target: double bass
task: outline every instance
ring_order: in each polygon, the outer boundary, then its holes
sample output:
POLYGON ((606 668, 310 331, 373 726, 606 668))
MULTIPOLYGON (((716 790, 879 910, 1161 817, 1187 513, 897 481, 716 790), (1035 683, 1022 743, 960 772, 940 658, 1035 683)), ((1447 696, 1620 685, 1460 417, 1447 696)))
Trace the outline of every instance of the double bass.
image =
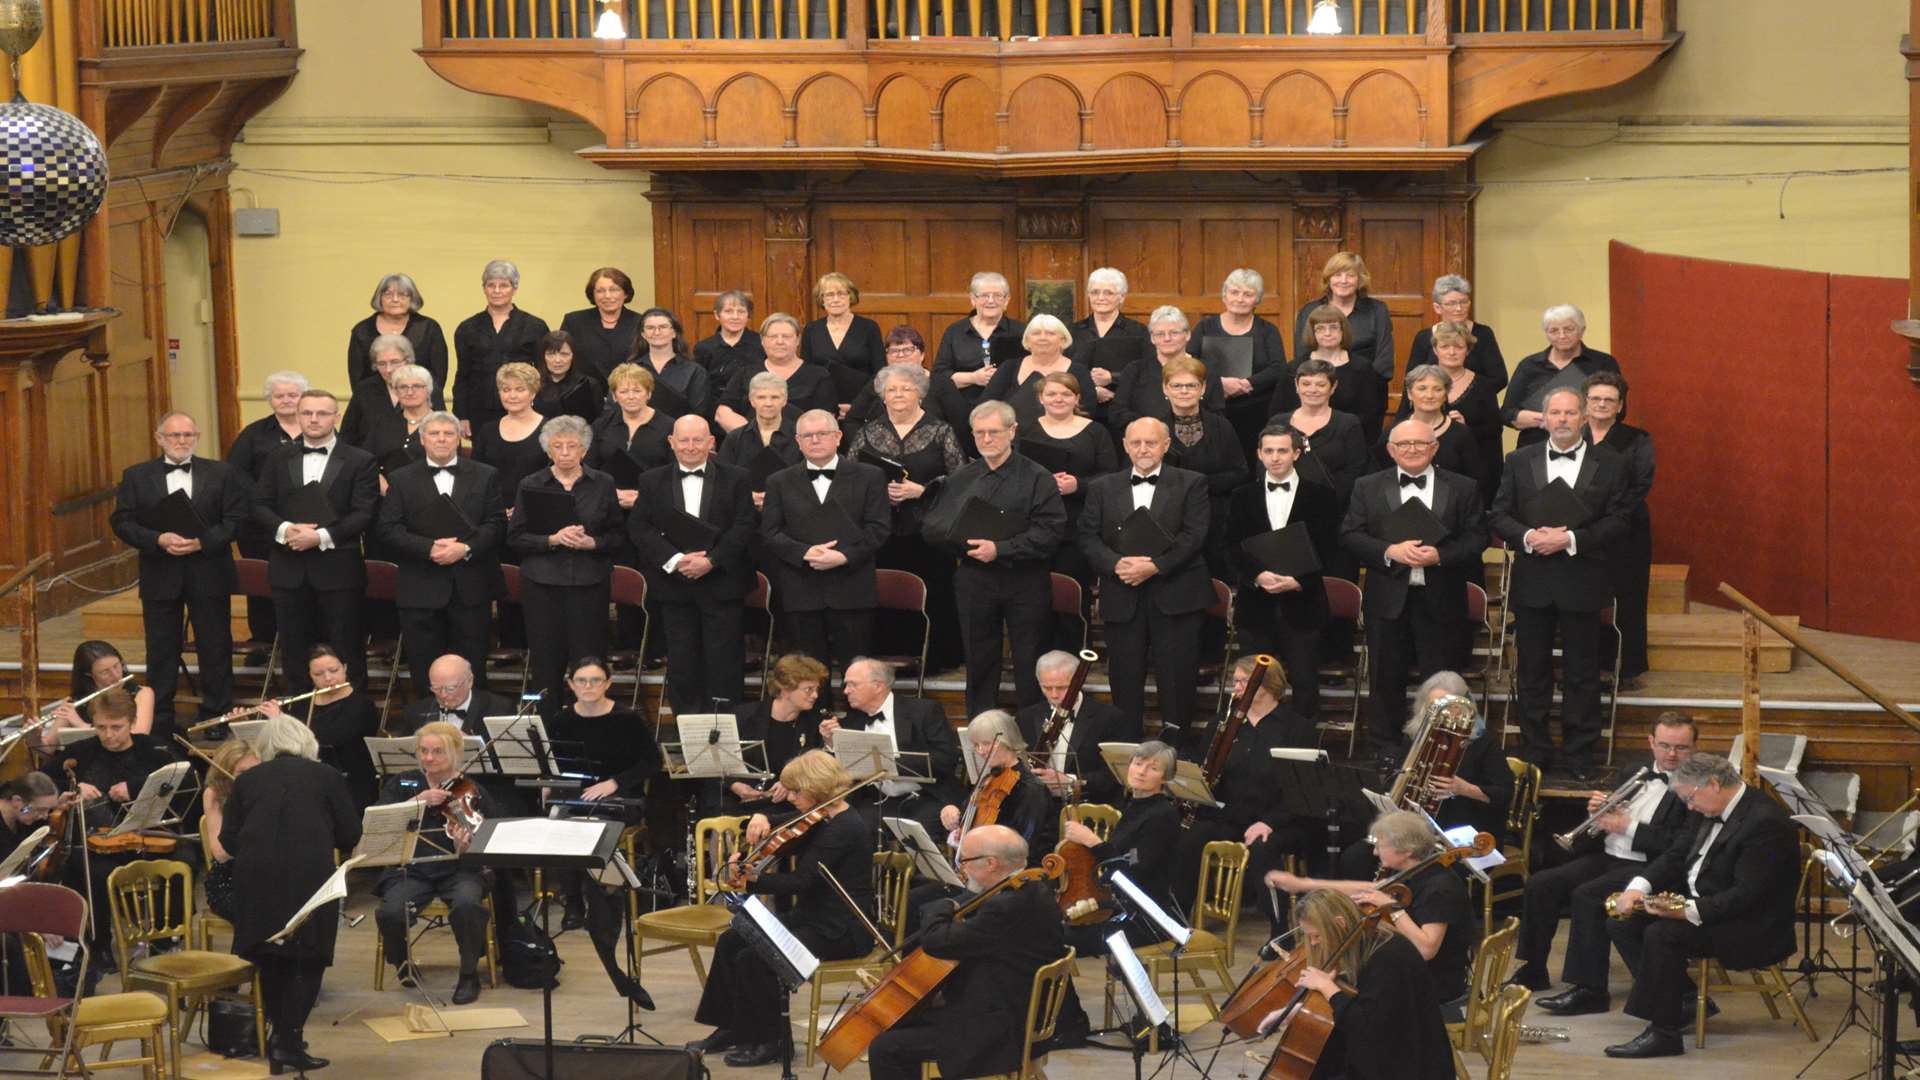
MULTIPOLYGON (((1264 680, 1267 672, 1277 661, 1269 654, 1257 654, 1244 690, 1232 700, 1224 717, 1216 715, 1210 727, 1205 755, 1201 760, 1202 774, 1210 792, 1219 781, 1240 729, 1244 724, 1254 699, 1264 680)), ((1181 807, 1183 829, 1191 829, 1196 819, 1199 807, 1196 802, 1182 800, 1181 807)))

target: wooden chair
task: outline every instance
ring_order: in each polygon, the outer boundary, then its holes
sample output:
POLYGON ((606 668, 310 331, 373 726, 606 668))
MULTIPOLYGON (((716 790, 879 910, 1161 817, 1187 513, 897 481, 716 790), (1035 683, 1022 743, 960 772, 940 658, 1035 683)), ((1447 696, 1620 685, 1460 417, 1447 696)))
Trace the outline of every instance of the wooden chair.
POLYGON ((178 1077, 182 1034, 191 1029, 195 1013, 217 992, 246 987, 254 1005, 259 1054, 266 1057, 264 1018, 258 974, 252 963, 228 954, 188 948, 194 907, 191 868, 176 860, 138 860, 115 869, 108 877, 108 891, 123 990, 150 989, 166 1000, 169 1035, 169 1061, 173 1077, 178 1077), (138 944, 174 943, 181 948, 131 960, 132 947, 138 944))
POLYGON ((1063 806, 1060 821, 1063 833, 1066 822, 1077 822, 1089 828, 1104 841, 1108 839, 1120 820, 1121 810, 1107 804, 1091 803, 1076 803, 1063 806))
POLYGON ((708 976, 698 948, 713 948, 721 935, 730 927, 732 912, 726 906, 709 902, 723 888, 714 879, 715 867, 724 865, 731 854, 742 849, 744 829, 749 818, 743 816, 721 816, 702 819, 695 825, 694 842, 695 893, 692 903, 638 915, 632 922, 632 933, 636 941, 635 978, 640 979, 640 967, 646 956, 686 949, 702 986, 708 976), (649 938, 664 944, 650 948, 643 943, 649 938))
POLYGON ((1533 992, 1517 985, 1508 985, 1500 993, 1493 1013, 1491 1051, 1488 1061, 1487 1080, 1510 1080, 1514 1059, 1523 1040, 1523 1020, 1533 992))
MULTIPOLYGON (((755 571, 755 586, 742 601, 745 610, 760 612, 765 622, 765 631, 760 640, 758 660, 763 698, 770 670, 774 639, 775 622, 771 607, 771 588, 769 580, 763 572, 755 571)), ((744 633, 746 652, 745 660, 751 662, 755 659, 752 636, 744 633)))
MULTIPOLYGON (((74 1032, 62 1069, 88 1075, 92 1071, 106 1068, 141 1067, 145 1080, 156 1080, 165 1063, 162 1051, 168 1017, 166 1001, 146 990, 116 994, 96 994, 80 999, 73 1016, 74 1032), (130 1058, 109 1058, 114 1043, 126 1040, 138 1041, 143 1055, 130 1058), (99 1059, 89 1064, 83 1061, 83 1051, 90 1046, 102 1047, 99 1059)), ((51 998, 56 991, 44 938, 38 934, 20 934, 30 988, 35 998, 51 998)), ((67 1046, 67 1018, 57 1015, 47 1017, 50 1042, 67 1046)), ((42 1071, 50 1068, 60 1052, 50 1050, 41 1064, 42 1071)))
POLYGON ((1486 869, 1487 881, 1471 880, 1471 887, 1482 892, 1482 925, 1491 925, 1493 909, 1497 902, 1522 897, 1530 871, 1531 842, 1539 811, 1540 768, 1521 759, 1509 757, 1506 762, 1514 778, 1514 790, 1510 801, 1507 820, 1508 843, 1503 845, 1504 863, 1486 869), (1518 836, 1518 846, 1510 841, 1518 836), (1514 878, 1518 881, 1503 886, 1514 878))
MULTIPOLYGON (((1193 1030, 1218 1015, 1219 1000, 1233 991, 1234 940, 1240 915, 1241 887, 1248 859, 1248 847, 1237 841, 1211 841, 1203 848, 1191 939, 1176 959, 1168 942, 1155 943, 1136 950, 1157 988, 1172 987, 1176 973, 1181 994, 1199 992, 1205 1007, 1204 1016, 1173 1018, 1183 1032, 1193 1030)), ((1110 971, 1105 989, 1106 1013, 1111 1018, 1115 987, 1110 971)), ((1151 1039, 1150 1052, 1157 1052, 1157 1034, 1151 1039)))
MULTIPOLYGON (((417 910, 419 922, 417 928, 410 930, 409 955, 413 954, 413 946, 428 933, 442 929, 450 929, 450 909, 444 901, 433 899, 417 910)), ((496 915, 491 894, 482 897, 488 916, 484 956, 487 967, 489 988, 498 988, 498 944, 496 915)), ((383 991, 388 968, 384 936, 376 932, 373 968, 373 985, 376 992, 383 991)))
MULTIPOLYGON (((1066 992, 1074 968, 1075 950, 1069 947, 1063 957, 1042 967, 1036 972, 1027 1010, 1021 1067, 1015 1071, 991 1075, 987 1080, 1045 1080, 1046 1055, 1034 1056, 1035 1047, 1053 1037, 1066 992)), ((922 1080, 937 1080, 941 1075, 936 1062, 924 1062, 921 1073, 922 1080)))
POLYGON ((898 667, 911 664, 915 673, 917 696, 924 696, 927 674, 926 669, 931 637, 931 620, 927 612, 928 586, 919 576, 903 570, 879 568, 874 571, 878 598, 877 609, 918 616, 923 624, 918 653, 882 654, 876 657, 898 667))
MULTIPOLYGON (((1345 719, 1321 722, 1318 717, 1308 718, 1316 721, 1322 731, 1348 734, 1347 756, 1354 756, 1360 724, 1361 701, 1364 687, 1363 655, 1357 649, 1337 663, 1319 665, 1318 673, 1348 678, 1351 688, 1350 706, 1345 719)), ((1329 576, 1322 579, 1329 606, 1329 620, 1352 623, 1357 640, 1362 640, 1361 614, 1362 592, 1357 584, 1344 578, 1329 576)))
MULTIPOLYGON (((518 664, 521 668, 517 693, 524 694, 530 678, 530 651, 524 647, 497 647, 488 653, 488 672, 500 671, 504 665, 518 664)), ((520 568, 516 565, 502 564, 501 569, 504 590, 497 601, 501 605, 521 603, 521 583, 520 568)))
POLYGON ((1478 945, 1473 962, 1464 1021, 1446 1025, 1455 1049, 1475 1052, 1490 1062, 1494 1059, 1494 1026, 1502 990, 1517 944, 1518 919, 1508 918, 1500 929, 1487 934, 1478 945))
POLYGON ((1779 963, 1747 971, 1752 980, 1749 984, 1734 981, 1721 961, 1708 957, 1697 959, 1694 975, 1698 996, 1695 1013, 1696 1048, 1704 1048, 1706 1041, 1707 1002, 1710 994, 1759 993, 1773 1019, 1783 1019, 1775 998, 1783 999, 1791 1013, 1794 1023, 1803 1030, 1811 1042, 1818 1042, 1818 1035, 1801 1005, 1795 997, 1779 963), (1712 976, 1717 972, 1719 976, 1717 980, 1712 976))
MULTIPOLYGON (((192 927, 192 947, 204 950, 211 950, 211 933, 221 932, 231 936, 235 930, 230 921, 203 908, 194 915, 192 927)), ((209 834, 207 819, 203 816, 199 825, 199 836, 203 856, 211 866, 211 838, 209 834)))
MULTIPOLYGON (((904 852, 876 852, 873 857, 873 880, 878 907, 876 925, 891 938, 891 943, 897 951, 904 938, 909 895, 913 877, 914 856, 904 852)), ((813 1066, 819 1034, 823 983, 863 982, 863 974, 870 971, 884 973, 890 963, 888 950, 876 947, 868 955, 854 959, 821 962, 811 981, 805 1066, 813 1066)))

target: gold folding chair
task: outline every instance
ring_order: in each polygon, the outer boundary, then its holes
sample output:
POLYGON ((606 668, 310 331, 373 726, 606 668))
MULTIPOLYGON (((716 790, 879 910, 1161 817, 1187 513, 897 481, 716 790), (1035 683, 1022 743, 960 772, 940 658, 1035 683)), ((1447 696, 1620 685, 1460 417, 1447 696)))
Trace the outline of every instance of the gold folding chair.
POLYGON ((718 892, 729 891, 715 881, 715 868, 725 865, 732 853, 741 850, 747 816, 720 816, 700 820, 695 827, 693 860, 695 873, 694 903, 641 914, 633 920, 632 933, 637 943, 635 976, 637 981, 645 956, 685 949, 690 956, 698 981, 704 986, 707 975, 699 947, 713 948, 730 925, 732 912, 727 906, 709 902, 718 892), (647 938, 664 943, 650 948, 644 944, 647 938))
POLYGON ((1494 1057, 1493 1032, 1503 984, 1517 945, 1518 919, 1508 918, 1501 928, 1484 936, 1475 954, 1464 1021, 1446 1025, 1452 1042, 1456 1050, 1471 1050, 1491 1062, 1494 1057))
MULTIPOLYGON (((1034 1056, 1035 1047, 1053 1037, 1066 992, 1074 969, 1075 950, 1069 947, 1064 956, 1036 971, 1027 1011, 1021 1067, 1015 1071, 993 1075, 985 1080, 1045 1080, 1046 1055, 1034 1056)), ((929 1061, 922 1065, 921 1080, 937 1080, 941 1075, 936 1063, 929 1061)))
POLYGON ((1063 833, 1065 824, 1069 822, 1078 822, 1091 830, 1104 841, 1110 837, 1112 831, 1117 825, 1121 816, 1121 810, 1106 804, 1092 803, 1076 803, 1062 806, 1060 821, 1063 833))
MULTIPOLYGON (((909 895, 914 873, 912 855, 904 852, 876 852, 873 857, 873 879, 878 908, 876 925, 891 938, 891 943, 897 950, 904 938, 909 895)), ((866 972, 885 972, 889 964, 887 951, 877 946, 865 956, 847 960, 821 962, 811 982, 805 1066, 813 1066, 819 1034, 823 984, 862 981, 866 972)))
POLYGON ((1704 1048, 1709 994, 1759 993, 1773 1019, 1778 1020, 1783 1018, 1775 998, 1783 999, 1792 1016, 1793 1022, 1804 1031, 1810 1041, 1818 1042, 1818 1035, 1784 975, 1778 963, 1750 970, 1751 983, 1735 982, 1721 962, 1710 957, 1698 958, 1694 975, 1698 990, 1695 1017, 1697 1048, 1704 1048), (1717 980, 1712 977, 1716 971, 1720 975, 1717 980))
POLYGON ((1530 872, 1531 842, 1535 824, 1539 817, 1539 792, 1541 773, 1539 768, 1521 759, 1509 757, 1506 761, 1514 780, 1513 794, 1510 800, 1507 822, 1508 839, 1518 837, 1518 846, 1511 842, 1502 846, 1506 861, 1486 870, 1487 881, 1472 879, 1470 885, 1482 893, 1482 925, 1492 925, 1493 908, 1498 901, 1521 898, 1530 872))

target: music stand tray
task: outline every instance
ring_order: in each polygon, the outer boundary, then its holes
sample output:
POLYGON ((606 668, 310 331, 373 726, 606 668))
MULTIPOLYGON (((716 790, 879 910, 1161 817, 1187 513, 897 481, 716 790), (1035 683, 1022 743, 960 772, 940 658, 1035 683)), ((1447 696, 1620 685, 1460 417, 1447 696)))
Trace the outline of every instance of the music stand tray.
POLYGON ((613 857, 625 827, 623 823, 593 819, 550 819, 542 817, 488 819, 476 831, 461 859, 465 862, 483 867, 599 870, 613 857))
MULTIPOLYGON (((1175 776, 1167 780, 1167 794, 1177 801, 1195 803, 1201 806, 1217 808, 1221 805, 1212 792, 1198 763, 1181 759, 1177 764, 1175 776)), ((1100 756, 1124 789, 1127 783, 1127 769, 1140 744, 1136 743, 1104 742, 1099 744, 1100 756)))

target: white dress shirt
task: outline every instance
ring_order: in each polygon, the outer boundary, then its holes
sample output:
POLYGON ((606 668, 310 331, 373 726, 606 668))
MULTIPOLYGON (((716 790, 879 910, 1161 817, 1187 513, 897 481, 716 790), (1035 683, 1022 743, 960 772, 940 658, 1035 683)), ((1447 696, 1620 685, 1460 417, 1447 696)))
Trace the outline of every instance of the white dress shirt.
MULTIPOLYGON (((679 477, 685 512, 690 516, 698 518, 704 486, 704 478, 684 475, 691 471, 677 460, 672 465, 679 477)), ((683 558, 685 553, 677 552, 661 565, 665 572, 672 573, 683 558)), ((828 483, 824 480, 815 481, 817 491, 819 485, 828 483)), ((703 465, 695 467, 703 471, 707 466, 703 465)), ((823 494, 822 501, 826 501, 823 494)))
MULTIPOLYGON (((1431 510, 1433 506, 1433 495, 1437 482, 1436 469, 1430 464, 1423 473, 1409 474, 1400 469, 1395 469, 1396 483, 1401 504, 1411 498, 1420 501, 1431 510), (1409 475, 1425 477, 1425 483, 1420 486, 1401 484, 1398 478, 1409 475)), ((1423 567, 1412 567, 1410 571, 1409 584, 1415 586, 1425 586, 1426 580, 1423 567)), ((1392 560, 1386 559, 1387 564, 1391 566, 1392 560)))
MULTIPOLYGON (((1686 879, 1687 892, 1690 897, 1697 897, 1697 878, 1705 859, 1748 788, 1743 782, 1735 792, 1721 812, 1713 821, 1710 832, 1689 866, 1686 879)), ((1688 899, 1685 910, 1685 918, 1698 927, 1702 922, 1695 899, 1688 899)), ((1628 886, 1628 890, 1635 890, 1645 893, 1651 889, 1651 884, 1645 877, 1636 877, 1628 886)))
MULTIPOLYGON (((451 473, 434 471, 431 475, 435 488, 442 495, 452 497, 455 479, 451 473)), ((457 458, 446 462, 435 462, 430 459, 426 460, 429 469, 434 470, 455 466, 457 458)))
MULTIPOLYGON (((169 495, 177 491, 184 492, 190 500, 193 495, 191 468, 181 470, 169 467, 164 472, 164 486, 169 495)), ((163 459, 168 466, 179 464, 191 464, 191 457, 185 462, 174 462, 170 459, 163 459)))
MULTIPOLYGON (((1587 445, 1583 440, 1577 441, 1569 451, 1562 451, 1549 440, 1545 445, 1547 454, 1546 473, 1548 484, 1558 479, 1572 489, 1576 484, 1582 461, 1582 456, 1587 445), (1569 453, 1573 456, 1555 460, 1551 455, 1556 452, 1569 453)), ((1570 542, 1565 554, 1572 556, 1577 554, 1577 539, 1570 533, 1570 542)), ((1526 551, 1531 554, 1533 549, 1531 541, 1523 538, 1526 551)))
MULTIPOLYGON (((812 477, 810 483, 821 504, 826 504, 832 480, 825 477, 812 477)), ((837 471, 840 466, 837 457, 823 464, 816 465, 810 461, 803 461, 804 467, 811 469, 832 469, 837 471)))
POLYGON ((1130 470, 1130 484, 1132 504, 1137 509, 1150 509, 1158 484, 1131 483, 1131 477, 1160 477, 1163 469, 1157 466, 1152 472, 1143 474, 1135 470, 1130 470))
POLYGON ((1278 530, 1290 524, 1291 510, 1301 481, 1296 473, 1290 472, 1283 480, 1275 481, 1270 474, 1263 472, 1261 478, 1270 528, 1278 530), (1273 483, 1286 484, 1283 490, 1273 490, 1273 483))
MULTIPOLYGON (((321 482, 331 454, 337 447, 337 436, 330 436, 321 446, 327 451, 322 454, 306 453, 310 445, 303 439, 297 442, 301 449, 302 483, 315 484, 321 482)), ((316 531, 319 538, 318 550, 327 551, 333 550, 335 546, 329 530, 320 527, 316 531)), ((286 535, 291 523, 283 522, 276 530, 274 538, 276 542, 284 544, 286 535)))
MULTIPOLYGON (((867 732, 884 734, 889 738, 894 754, 899 752, 894 695, 890 692, 880 706, 872 715, 865 729, 867 732)), ((917 792, 918 785, 906 781, 892 780, 883 780, 878 785, 883 795, 889 797, 900 797, 917 792)))
POLYGON ((1634 849, 1633 841, 1638 828, 1651 820, 1656 809, 1669 789, 1665 775, 1655 774, 1626 805, 1628 824, 1626 831, 1619 833, 1608 833, 1603 842, 1604 851, 1613 857, 1632 861, 1647 862, 1647 854, 1634 849))

